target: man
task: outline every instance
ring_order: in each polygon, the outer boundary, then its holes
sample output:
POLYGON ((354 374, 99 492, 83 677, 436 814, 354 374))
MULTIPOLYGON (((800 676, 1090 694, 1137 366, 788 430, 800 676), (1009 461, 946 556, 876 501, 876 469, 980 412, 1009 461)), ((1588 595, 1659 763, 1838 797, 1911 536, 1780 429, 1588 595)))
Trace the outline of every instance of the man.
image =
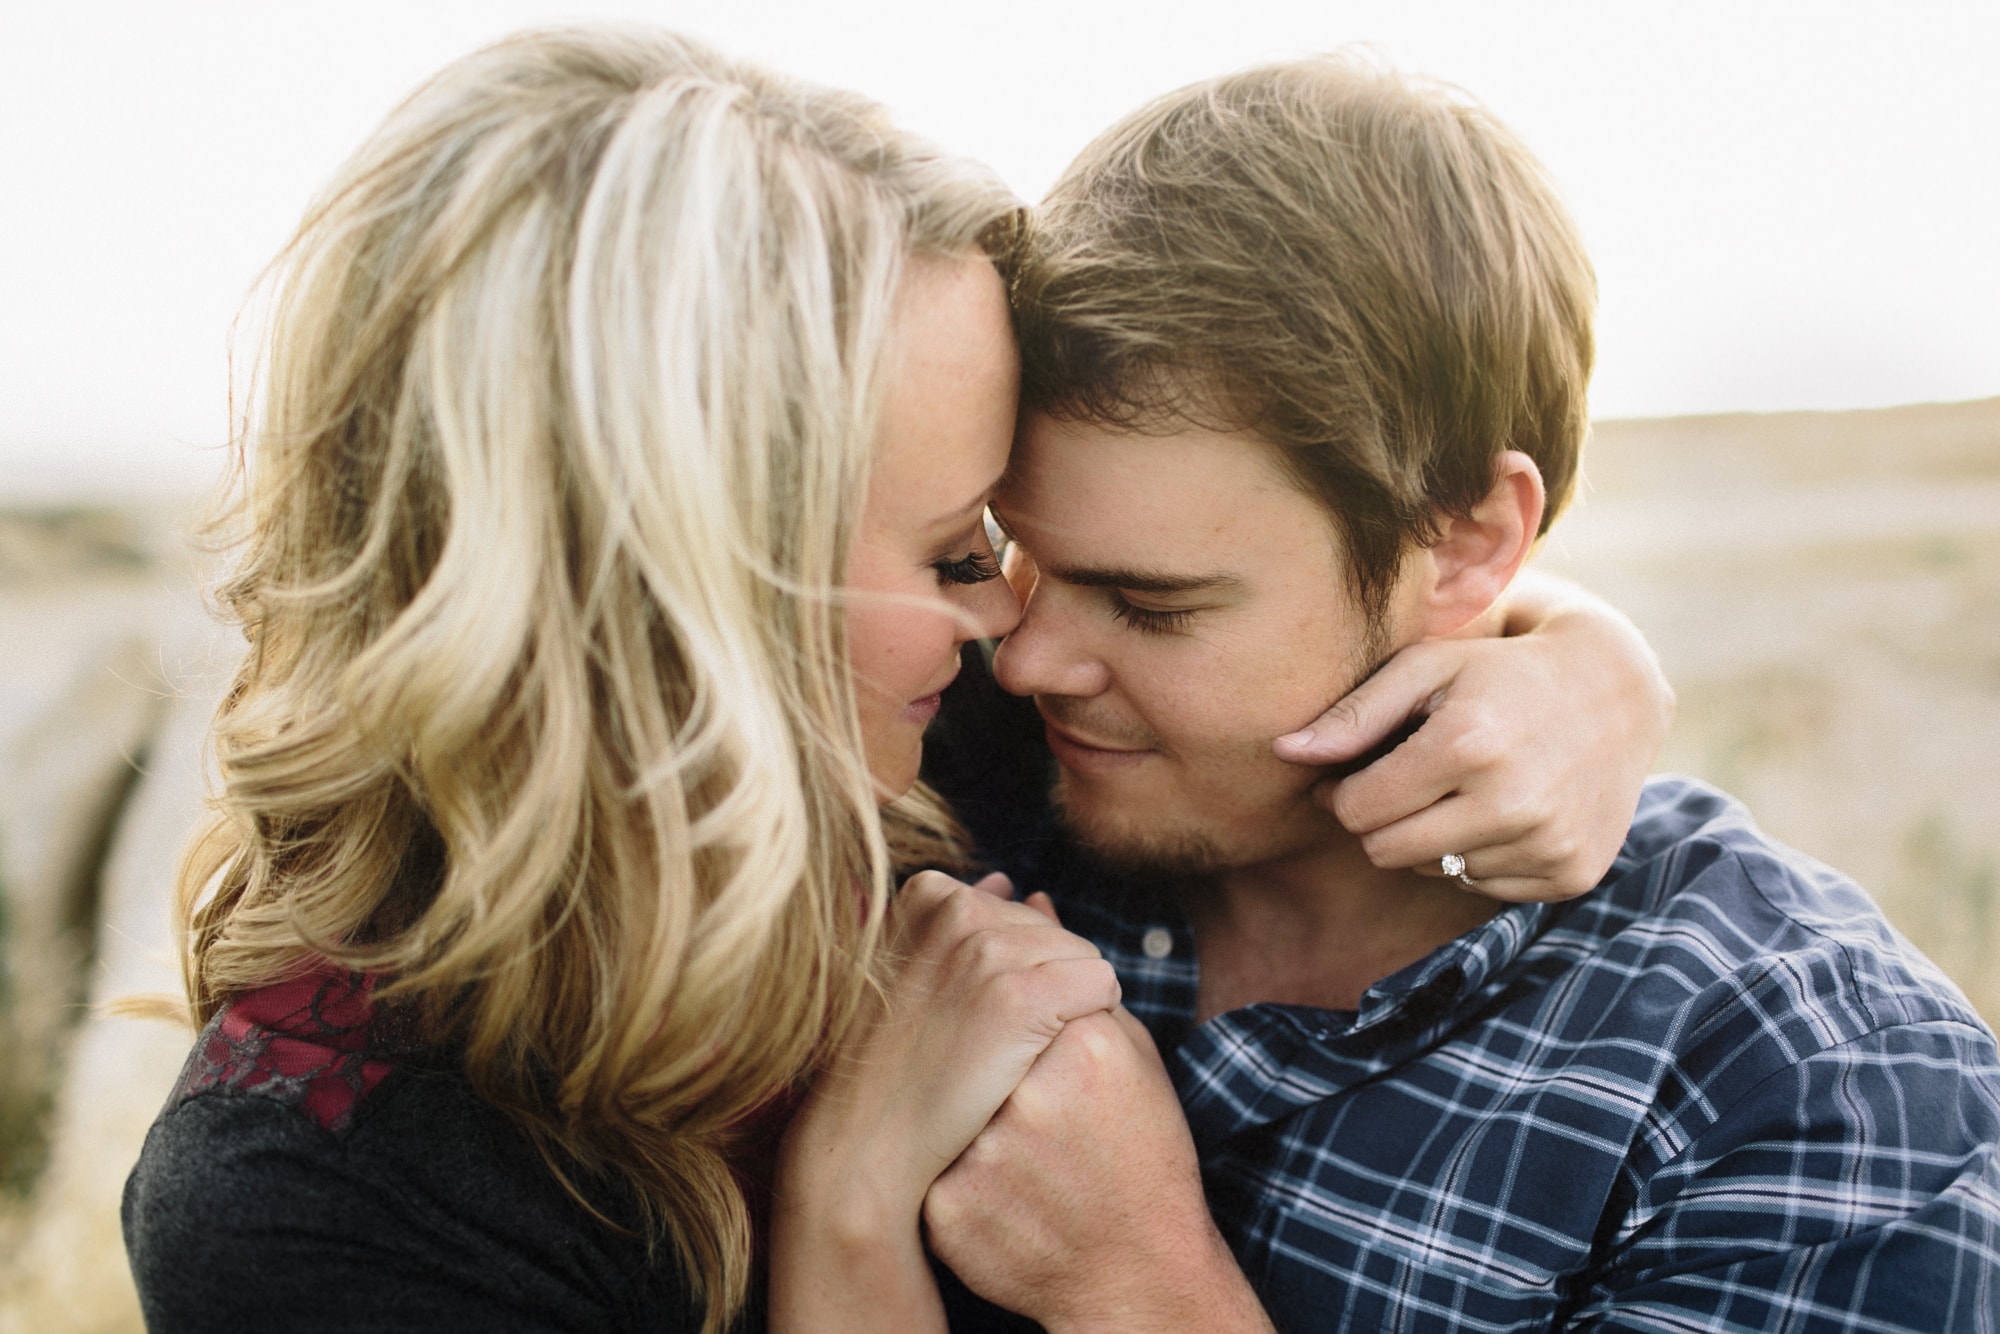
MULTIPOLYGON (((1506 130, 1460 96, 1340 59, 1255 70, 1165 97, 1100 137, 1054 189, 1019 281, 1027 413, 996 511, 1019 541, 1009 569, 1027 608, 992 663, 998 683, 1035 701, 1056 768, 1057 833, 1026 803, 954 792, 992 862, 1055 902, 1118 965, 1130 1016, 1072 1024, 926 1203, 933 1249, 971 1287, 1055 1329, 1948 1329, 2000 1327, 2000 1054, 1975 1012, 1848 881, 1764 839, 1729 798, 1683 779, 1650 783, 1617 861, 1594 894, 1567 905, 1497 903, 1443 877, 1379 870, 1266 743, 1404 646, 1456 633, 1486 614, 1572 491, 1583 433, 1595 285, 1576 233, 1539 166, 1506 130)), ((1477 851, 1440 868, 1472 883, 1485 871, 1477 851)))

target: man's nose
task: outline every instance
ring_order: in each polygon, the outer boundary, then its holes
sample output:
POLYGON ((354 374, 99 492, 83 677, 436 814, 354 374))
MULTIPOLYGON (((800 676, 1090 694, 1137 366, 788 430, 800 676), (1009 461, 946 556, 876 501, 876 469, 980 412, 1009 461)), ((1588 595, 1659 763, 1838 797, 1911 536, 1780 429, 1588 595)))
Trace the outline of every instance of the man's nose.
POLYGON ((1104 692, 1110 676, 1102 660, 1089 651, 1075 619, 1077 608, 1064 608, 1051 589, 1042 586, 1032 563, 1017 545, 1009 552, 1008 569, 1009 582, 1022 597, 1021 619, 1000 645, 993 662, 994 677, 1006 690, 1019 695, 1059 695, 1090 697, 1104 692))

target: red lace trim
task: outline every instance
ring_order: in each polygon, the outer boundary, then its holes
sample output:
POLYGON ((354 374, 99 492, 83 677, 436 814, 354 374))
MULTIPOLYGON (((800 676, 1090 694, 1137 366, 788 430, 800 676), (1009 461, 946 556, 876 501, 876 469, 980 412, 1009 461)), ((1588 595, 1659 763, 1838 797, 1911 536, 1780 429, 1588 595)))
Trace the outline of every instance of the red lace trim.
POLYGON ((217 1091, 265 1097, 296 1108, 324 1129, 340 1134, 351 1127, 357 1107, 395 1067, 371 1041, 378 1014, 371 997, 377 978, 324 964, 303 976, 246 993, 217 1014, 200 1035, 172 1100, 175 1105, 204 1092, 217 1091))

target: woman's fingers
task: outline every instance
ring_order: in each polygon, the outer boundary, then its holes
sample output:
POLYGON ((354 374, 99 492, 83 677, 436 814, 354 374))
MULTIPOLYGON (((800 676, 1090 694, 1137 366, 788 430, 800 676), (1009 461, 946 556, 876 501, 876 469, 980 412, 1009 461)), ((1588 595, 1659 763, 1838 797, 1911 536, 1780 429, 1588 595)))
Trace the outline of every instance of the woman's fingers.
POLYGON ((1447 851, 1464 858, 1464 874, 1479 894, 1512 902, 1563 900, 1594 884, 1606 867, 1597 865, 1594 851, 1576 845, 1571 821, 1535 805, 1453 797, 1362 836, 1361 843, 1372 864, 1386 868, 1411 869, 1428 876, 1444 877, 1441 861, 1447 851))
POLYGON ((1025 903, 998 898, 986 881, 1006 881, 997 874, 972 887, 934 871, 911 877, 891 909, 907 949, 897 990, 923 1014, 942 1020, 951 1008, 968 1008, 974 1016, 993 1013, 986 1004, 967 999, 983 987, 1001 987, 1005 1004, 1018 1013, 1033 1012, 1054 1023, 1118 1003, 1116 976, 1092 942, 1061 927, 1052 901, 1043 893, 1032 894, 1025 903), (1088 979, 1080 992, 1077 979, 1088 979))
POLYGON ((1280 737, 1273 743, 1275 753, 1284 760, 1303 765, 1329 765, 1349 762, 1378 747, 1411 719, 1429 712, 1450 683, 1457 664, 1448 654, 1432 652, 1433 645, 1421 644, 1407 647, 1302 730, 1280 737))
POLYGON ((939 951, 976 932, 1005 926, 1037 928, 1064 935, 1046 895, 1031 896, 1028 902, 1011 901, 1011 881, 997 872, 970 886, 938 871, 925 871, 908 878, 890 906, 890 927, 899 952, 912 956, 939 951), (1005 895, 996 889, 1004 883, 1005 895))
POLYGON ((1013 885, 1010 877, 1001 872, 991 872, 972 884, 970 888, 1006 902, 1013 898, 1013 885))
POLYGON ((1093 1014, 1118 1009, 1122 998, 1122 989, 1112 965, 1100 957, 1053 960, 1038 966, 1036 1007, 1066 1023, 1093 1014))
POLYGON ((1315 727, 1320 749, 1289 741, 1278 746, 1280 755, 1328 758, 1394 730, 1394 721, 1422 715, 1423 723, 1388 753, 1352 775, 1322 781, 1313 794, 1361 843, 1374 864, 1441 875, 1440 857, 1462 855, 1479 893, 1510 900, 1561 900, 1588 891, 1607 870, 1620 845, 1655 741, 1647 726, 1657 709, 1643 690, 1609 691, 1592 679, 1601 654, 1591 636, 1573 631, 1512 639, 1441 640, 1408 648, 1328 714, 1336 731, 1315 727))
POLYGON ((1505 857, 1485 856, 1487 871, 1496 873, 1502 870, 1528 871, 1542 869, 1532 864, 1540 850, 1531 845, 1542 820, 1528 807, 1501 800, 1479 800, 1462 796, 1450 796, 1360 835, 1362 846, 1370 861, 1379 867, 1439 870, 1440 859, 1449 852, 1470 858, 1475 851, 1506 849, 1505 857))
POLYGON ((1392 751, 1356 773, 1320 784, 1313 795, 1352 833, 1366 835, 1418 814, 1483 780, 1506 755, 1509 742, 1504 730, 1481 712, 1446 699, 1421 727, 1392 751))

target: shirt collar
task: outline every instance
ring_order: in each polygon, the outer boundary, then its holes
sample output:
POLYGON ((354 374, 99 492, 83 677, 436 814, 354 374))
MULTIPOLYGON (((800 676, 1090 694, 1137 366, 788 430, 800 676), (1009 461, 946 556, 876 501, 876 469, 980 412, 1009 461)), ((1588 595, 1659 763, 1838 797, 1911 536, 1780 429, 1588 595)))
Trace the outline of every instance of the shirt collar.
POLYGON ((1278 1119, 1415 1057, 1436 1043, 1547 926, 1553 911, 1549 904, 1510 905, 1493 918, 1370 987, 1355 1011, 1336 1011, 1296 1005, 1256 1004, 1221 1015, 1194 1029, 1169 1054, 1168 1063, 1198 1145, 1208 1145, 1278 1119))

